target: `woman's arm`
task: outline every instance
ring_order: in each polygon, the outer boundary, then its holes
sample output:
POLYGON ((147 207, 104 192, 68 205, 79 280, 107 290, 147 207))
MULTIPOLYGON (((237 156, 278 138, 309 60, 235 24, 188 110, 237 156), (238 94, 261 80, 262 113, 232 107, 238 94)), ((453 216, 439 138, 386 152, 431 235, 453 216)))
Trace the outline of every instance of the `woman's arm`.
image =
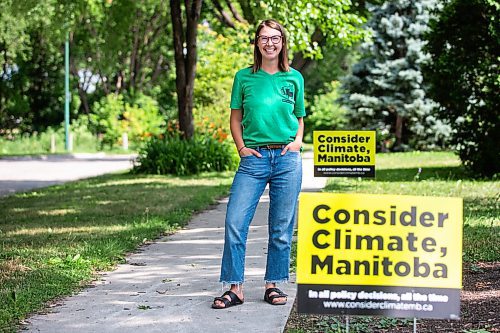
POLYGON ((237 149, 240 156, 247 156, 252 154, 258 157, 262 157, 259 152, 251 148, 245 147, 243 139, 243 134, 242 127, 241 123, 243 114, 241 109, 231 109, 230 120, 230 128, 233 139, 237 149))
POLYGON ((304 129, 304 124, 303 117, 297 117, 299 125, 294 141, 290 143, 282 150, 281 155, 285 155, 288 150, 295 151, 300 151, 302 144, 304 129))
POLYGON ((242 128, 241 124, 242 118, 242 111, 239 109, 231 109, 230 118, 230 130, 235 144, 238 151, 243 147, 244 147, 244 142, 242 136, 242 128))

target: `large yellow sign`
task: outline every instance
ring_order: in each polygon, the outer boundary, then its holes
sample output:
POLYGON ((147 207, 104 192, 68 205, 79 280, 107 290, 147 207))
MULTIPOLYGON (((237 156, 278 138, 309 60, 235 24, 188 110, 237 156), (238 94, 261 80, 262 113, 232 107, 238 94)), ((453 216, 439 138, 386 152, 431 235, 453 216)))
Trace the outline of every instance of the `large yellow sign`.
MULTIPOLYGON (((311 285, 333 286, 353 286, 358 292, 366 286, 383 288, 388 287, 405 287, 409 291, 421 288, 427 300, 438 295, 459 299, 462 276, 462 199, 458 198, 422 197, 386 195, 315 193, 302 193, 300 197, 298 232, 297 278, 298 285, 309 286, 308 296, 315 295, 311 285), (429 288, 440 288, 444 291, 440 294, 429 292, 429 288)), ((450 317, 459 316, 456 312, 450 317)), ((452 306, 457 309, 457 303, 452 306)))

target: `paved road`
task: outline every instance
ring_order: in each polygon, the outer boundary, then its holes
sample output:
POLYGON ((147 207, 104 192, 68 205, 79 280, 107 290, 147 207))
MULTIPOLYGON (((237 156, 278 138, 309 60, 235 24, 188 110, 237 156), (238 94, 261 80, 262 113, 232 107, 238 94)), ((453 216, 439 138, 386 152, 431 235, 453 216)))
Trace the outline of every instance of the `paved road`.
POLYGON ((130 169, 132 166, 132 160, 136 157, 133 155, 116 155, 94 154, 74 154, 72 155, 52 155, 36 157, 13 157, 0 159, 0 197, 12 194, 16 192, 21 192, 84 178, 92 177, 108 173, 130 169))
MULTIPOLYGON (((178 332, 192 333, 197 332, 273 333, 283 332, 295 298, 296 288, 294 281, 280 286, 290 297, 285 306, 272 306, 263 301, 263 279, 266 262, 267 240, 267 217, 269 205, 269 198, 266 192, 261 199, 248 236, 246 262, 245 304, 224 310, 214 310, 210 308, 213 297, 221 294, 222 290, 218 280, 224 233, 224 219, 227 201, 223 200, 216 206, 195 216, 184 229, 170 236, 165 237, 127 257, 126 263, 118 266, 116 270, 103 274, 102 279, 96 282, 93 288, 88 288, 78 294, 61 301, 59 305, 51 308, 47 314, 33 316, 27 320, 26 331, 36 333, 45 332, 49 333, 66 332, 82 333, 101 332, 131 333, 178 332)), ((325 184, 325 178, 314 178, 311 154, 306 152, 304 159, 303 191, 319 191, 325 184)))

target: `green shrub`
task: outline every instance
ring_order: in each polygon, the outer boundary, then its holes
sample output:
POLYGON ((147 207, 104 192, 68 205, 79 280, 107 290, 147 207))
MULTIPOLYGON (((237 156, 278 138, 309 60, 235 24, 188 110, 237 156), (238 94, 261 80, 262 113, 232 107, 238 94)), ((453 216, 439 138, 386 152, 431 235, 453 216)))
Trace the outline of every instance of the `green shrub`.
POLYGON ((200 45, 194 90, 194 107, 193 112, 195 128, 198 133, 216 136, 223 139, 229 136, 230 99, 232 84, 236 71, 249 65, 252 58, 252 50, 249 46, 247 28, 243 27, 231 33, 230 39, 206 27, 200 26, 198 41, 200 45))
MULTIPOLYGON (((100 144, 97 136, 92 133, 89 128, 89 115, 82 115, 77 119, 71 121, 70 127, 70 131, 73 137, 73 152, 91 152, 98 151, 100 144)), ((62 135, 64 135, 64 129, 62 125, 60 130, 62 135)), ((64 141, 60 141, 61 147, 62 149, 64 145, 64 141)))
POLYGON ((138 144, 148 137, 160 134, 161 128, 164 124, 163 116, 161 116, 157 102, 150 97, 140 94, 129 100, 124 95, 119 95, 109 94, 94 104, 94 112, 90 116, 90 123, 94 132, 102 138, 102 145, 107 145, 110 147, 121 144, 122 134, 127 133, 132 146, 134 146, 138 144))
POLYGON ((139 152, 137 163, 134 167, 134 172, 140 173, 163 174, 186 175, 197 174, 201 172, 212 171, 227 171, 236 169, 238 162, 238 157, 234 146, 227 141, 220 141, 210 136, 205 136, 195 135, 192 139, 188 140, 183 139, 177 135, 161 138, 152 138, 139 152))
POLYGON ((102 145, 106 145, 113 146, 121 136, 120 122, 119 120, 123 112, 124 104, 122 95, 115 96, 111 94, 104 97, 98 102, 94 103, 93 113, 90 116, 90 122, 92 126, 92 130, 102 139, 102 145))
POLYGON ((310 114, 303 120, 305 121, 306 141, 312 142, 312 132, 315 130, 339 130, 343 129, 347 122, 346 113, 346 109, 341 106, 338 102, 339 94, 339 81, 333 81, 329 84, 325 85, 326 93, 314 97, 314 101, 309 110, 310 114))

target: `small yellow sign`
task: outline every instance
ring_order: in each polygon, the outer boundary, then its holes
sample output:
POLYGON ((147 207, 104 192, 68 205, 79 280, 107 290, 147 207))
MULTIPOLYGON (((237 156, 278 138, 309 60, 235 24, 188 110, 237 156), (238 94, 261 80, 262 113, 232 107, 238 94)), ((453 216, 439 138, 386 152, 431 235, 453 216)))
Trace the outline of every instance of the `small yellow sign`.
POLYGON ((375 131, 313 131, 314 155, 314 173, 316 177, 332 177, 336 176, 349 177, 375 177, 375 171, 376 135, 375 131))

